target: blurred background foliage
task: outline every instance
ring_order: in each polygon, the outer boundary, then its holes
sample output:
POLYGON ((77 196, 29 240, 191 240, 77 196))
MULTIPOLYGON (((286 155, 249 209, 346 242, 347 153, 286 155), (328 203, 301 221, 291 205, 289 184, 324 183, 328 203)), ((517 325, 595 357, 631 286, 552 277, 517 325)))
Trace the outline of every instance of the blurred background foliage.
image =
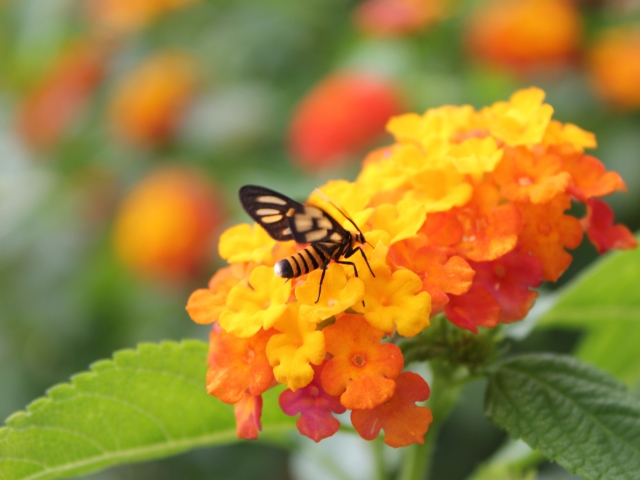
MULTIPOLYGON (((301 200, 329 178, 353 179, 366 152, 390 140, 383 128, 390 115, 448 104, 481 106, 507 98, 517 88, 535 85, 544 89, 558 119, 594 132, 599 142, 594 155, 625 178, 630 192, 610 198, 618 219, 637 231, 640 220, 640 4, 633 0, 361 0, 4 0, 0 7, 0 414, 5 417, 96 360, 140 342, 189 337, 207 339, 207 330, 192 323, 183 309, 190 291, 205 284, 220 263, 216 249, 217 236, 225 226, 247 220, 236 199, 239 186, 249 183, 264 184, 301 200)), ((91 476, 96 479, 155 478, 315 478, 299 458, 289 463, 284 449, 254 443, 196 452, 155 463, 122 467, 91 476)), ((474 384, 446 426, 436 452, 434 478, 462 479, 504 439, 481 415, 483 385, 474 384)), ((576 339, 574 334, 546 331, 532 336, 517 349, 569 351, 576 339)), ((590 246, 582 246, 564 282, 597 256, 590 246)))

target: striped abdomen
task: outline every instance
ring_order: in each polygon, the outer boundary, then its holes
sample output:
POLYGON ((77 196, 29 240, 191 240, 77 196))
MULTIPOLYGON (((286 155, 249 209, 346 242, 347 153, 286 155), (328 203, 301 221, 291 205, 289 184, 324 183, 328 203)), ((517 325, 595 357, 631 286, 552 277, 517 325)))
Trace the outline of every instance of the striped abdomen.
POLYGON ((329 251, 323 249, 316 244, 311 244, 303 250, 295 254, 276 263, 274 267, 274 272, 279 276, 285 278, 294 278, 308 273, 331 261, 331 256, 329 251))

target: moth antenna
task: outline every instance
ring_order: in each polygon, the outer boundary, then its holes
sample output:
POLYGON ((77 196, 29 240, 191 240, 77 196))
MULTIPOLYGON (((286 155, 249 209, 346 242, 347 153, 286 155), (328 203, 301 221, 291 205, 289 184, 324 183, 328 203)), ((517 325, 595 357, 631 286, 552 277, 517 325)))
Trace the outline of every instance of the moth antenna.
POLYGON ((359 228, 352 218, 347 214, 345 210, 337 201, 335 202, 328 197, 323 191, 317 188, 311 194, 316 194, 320 196, 324 200, 335 208, 355 227, 358 232, 363 233, 359 228))

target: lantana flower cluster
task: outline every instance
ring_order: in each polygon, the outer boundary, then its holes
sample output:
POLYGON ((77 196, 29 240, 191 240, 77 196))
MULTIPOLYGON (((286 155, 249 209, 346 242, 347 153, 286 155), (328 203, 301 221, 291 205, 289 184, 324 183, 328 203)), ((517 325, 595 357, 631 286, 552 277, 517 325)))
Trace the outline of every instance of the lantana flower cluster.
MULTIPOLYGON (((259 225, 241 224, 228 229, 220 238, 219 253, 230 265, 216 273, 206 289, 194 291, 186 308, 196 323, 212 323, 207 388, 210 394, 235 407, 239 438, 255 438, 260 430, 261 394, 280 383, 286 386, 278 400, 287 415, 298 416, 298 431, 316 441, 334 435, 341 425, 336 416, 349 410, 353 427, 364 439, 374 439, 383 429, 385 444, 396 447, 422 442, 433 416, 421 403, 429 398, 430 388, 420 375, 404 370, 404 358, 394 339, 417 336, 429 326, 431 316, 442 313, 456 326, 473 332, 524 319, 538 295, 534 290, 543 280, 556 281, 573 260, 568 251, 580 245, 585 232, 600 253, 612 248, 634 248, 636 241, 626 226, 615 225, 610 207, 600 197, 625 188, 624 181, 583 150, 596 146, 594 135, 573 125, 552 120, 553 108, 544 102, 544 91, 531 87, 516 93, 508 100, 477 111, 470 106, 445 106, 419 114, 406 114, 392 118, 387 125, 396 142, 369 154, 356 181, 332 181, 321 187, 322 192, 348 213, 366 236, 365 252, 375 277, 358 253, 351 257, 359 274, 351 266, 332 262, 328 267, 317 303, 321 269, 288 281, 273 274, 274 263, 306 247, 292 242, 275 242, 259 225), (585 205, 583 219, 568 214, 572 201, 585 205)), ((348 221, 331 205, 314 195, 308 201, 321 207, 353 231, 348 221)))

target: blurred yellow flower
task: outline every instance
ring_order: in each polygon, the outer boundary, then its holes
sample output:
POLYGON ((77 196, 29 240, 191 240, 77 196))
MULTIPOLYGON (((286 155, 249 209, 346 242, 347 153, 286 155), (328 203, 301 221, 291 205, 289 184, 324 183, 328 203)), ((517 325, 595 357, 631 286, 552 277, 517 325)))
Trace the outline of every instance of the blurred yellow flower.
POLYGON ((591 49, 589 56, 589 64, 593 86, 597 94, 614 107, 625 110, 636 110, 640 108, 640 23, 636 23, 629 26, 610 29, 601 34, 591 49))
POLYGON ((123 201, 116 216, 113 238, 115 253, 125 265, 141 275, 171 280, 179 280, 191 275, 204 266, 210 251, 214 235, 222 222, 220 202, 211 186, 200 175, 185 169, 175 167, 157 171, 151 174, 135 187, 123 201))

